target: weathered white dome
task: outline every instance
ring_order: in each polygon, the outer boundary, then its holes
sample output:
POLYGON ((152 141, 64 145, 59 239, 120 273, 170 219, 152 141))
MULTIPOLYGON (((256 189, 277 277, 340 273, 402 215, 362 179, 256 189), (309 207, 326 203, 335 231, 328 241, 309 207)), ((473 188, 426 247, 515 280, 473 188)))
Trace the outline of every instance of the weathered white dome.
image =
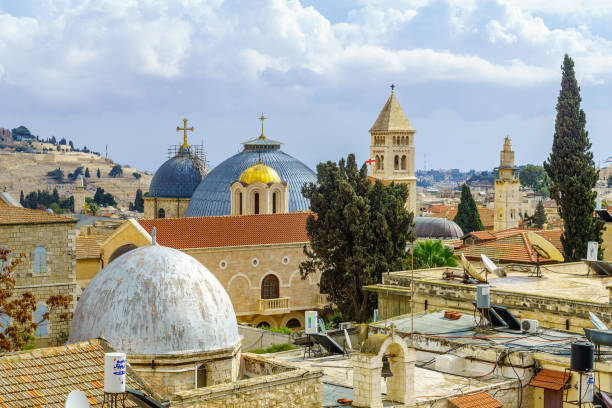
POLYGON ((83 341, 103 336, 119 351, 131 354, 160 354, 191 351, 212 351, 235 346, 240 341, 235 313, 228 294, 213 274, 194 258, 180 251, 162 246, 154 245, 136 249, 121 256, 110 263, 93 278, 84 291, 76 307, 70 330, 69 343, 83 341))

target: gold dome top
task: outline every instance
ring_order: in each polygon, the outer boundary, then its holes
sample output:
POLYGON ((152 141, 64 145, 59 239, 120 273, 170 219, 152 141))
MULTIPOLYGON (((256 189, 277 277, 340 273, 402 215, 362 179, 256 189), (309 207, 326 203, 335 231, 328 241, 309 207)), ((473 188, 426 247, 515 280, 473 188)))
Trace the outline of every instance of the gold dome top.
POLYGON ((264 184, 272 183, 281 183, 281 180, 276 170, 260 162, 249 167, 243 171, 239 178, 239 181, 247 184, 251 184, 256 182, 260 182, 264 184))

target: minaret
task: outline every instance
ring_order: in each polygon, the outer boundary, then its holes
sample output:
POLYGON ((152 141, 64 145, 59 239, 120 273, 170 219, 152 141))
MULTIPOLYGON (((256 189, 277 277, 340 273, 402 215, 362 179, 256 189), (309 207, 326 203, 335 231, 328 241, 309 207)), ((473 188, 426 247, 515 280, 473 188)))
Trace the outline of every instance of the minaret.
POLYGON ((403 111, 394 93, 395 86, 391 84, 391 94, 370 131, 371 137, 370 158, 376 161, 370 168, 370 175, 378 180, 407 184, 409 188, 409 194, 406 204, 407 211, 416 213, 416 189, 414 135, 416 131, 412 126, 403 111))
POLYGON ((503 149, 500 153, 500 158, 499 175, 495 182, 494 217, 494 231, 518 227, 519 224, 521 204, 519 190, 519 181, 516 177, 517 168, 515 167, 514 154, 511 143, 510 137, 506 136, 504 143, 503 149))
POLYGON ((76 180, 76 185, 74 189, 73 195, 74 199, 74 213, 77 214, 84 213, 85 197, 85 193, 83 177, 79 175, 76 180))

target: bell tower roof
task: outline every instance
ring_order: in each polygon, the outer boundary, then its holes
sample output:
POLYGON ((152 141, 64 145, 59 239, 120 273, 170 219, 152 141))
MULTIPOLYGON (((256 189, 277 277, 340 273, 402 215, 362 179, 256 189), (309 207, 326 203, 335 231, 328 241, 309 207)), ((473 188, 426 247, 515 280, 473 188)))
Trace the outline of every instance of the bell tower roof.
POLYGON ((401 131, 416 132, 409 121, 395 96, 394 91, 392 86, 391 94, 375 122, 369 131, 370 133, 375 132, 386 132, 401 131))

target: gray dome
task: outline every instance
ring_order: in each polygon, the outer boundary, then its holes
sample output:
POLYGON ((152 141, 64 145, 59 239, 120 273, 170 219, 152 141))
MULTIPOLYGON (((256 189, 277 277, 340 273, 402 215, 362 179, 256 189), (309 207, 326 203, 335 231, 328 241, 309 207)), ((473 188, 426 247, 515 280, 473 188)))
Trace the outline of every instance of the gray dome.
POLYGON ((462 237, 463 233, 460 227, 455 222, 445 218, 425 217, 414 217, 415 227, 414 232, 417 238, 453 239, 458 239, 462 237))
POLYGON ((210 351, 233 347, 240 341, 235 313, 228 294, 213 274, 192 257, 180 251, 162 246, 154 245, 134 249, 111 262, 94 277, 84 291, 77 305, 70 329, 69 344, 103 336, 119 351, 131 354, 161 354, 191 351, 210 351))
MULTIPOLYGON (((186 217, 213 216, 230 215, 231 209, 230 186, 232 182, 237 181, 241 173, 248 167, 257 164, 260 153, 256 150, 248 150, 245 146, 245 150, 229 158, 221 163, 210 172, 199 185, 195 191, 186 212, 186 217)), ((289 212, 309 209, 309 200, 304 197, 301 192, 302 186, 309 182, 316 183, 317 179, 315 173, 303 163, 278 149, 271 147, 261 151, 261 162, 277 171, 282 181, 289 183, 289 212)))
POLYGON ((156 172, 150 184, 148 196, 155 197, 190 198, 206 173, 205 167, 203 163, 197 156, 190 154, 189 150, 182 150, 176 156, 166 161, 156 172))

